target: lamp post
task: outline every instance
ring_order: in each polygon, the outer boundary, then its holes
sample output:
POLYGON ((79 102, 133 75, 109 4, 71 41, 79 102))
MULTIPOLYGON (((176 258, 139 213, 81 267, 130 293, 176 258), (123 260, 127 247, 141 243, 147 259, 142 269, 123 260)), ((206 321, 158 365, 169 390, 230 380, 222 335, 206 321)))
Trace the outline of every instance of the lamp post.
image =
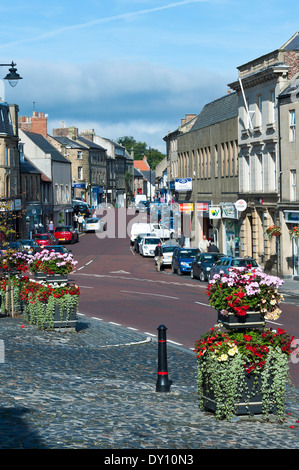
POLYGON ((0 66, 6 66, 10 67, 9 72, 4 78, 4 80, 8 80, 9 84, 13 87, 15 87, 20 79, 22 79, 18 73, 17 74, 17 70, 15 67, 16 64, 12 61, 12 63, 10 64, 0 64, 0 66))

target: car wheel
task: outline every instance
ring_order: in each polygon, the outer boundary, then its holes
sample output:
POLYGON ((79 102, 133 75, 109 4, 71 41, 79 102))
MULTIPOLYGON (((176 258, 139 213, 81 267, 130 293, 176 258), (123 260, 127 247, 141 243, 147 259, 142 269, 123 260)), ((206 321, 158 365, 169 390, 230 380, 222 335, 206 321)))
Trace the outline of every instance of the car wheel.
POLYGON ((180 268, 178 268, 177 273, 178 271, 178 275, 182 276, 183 273, 182 272, 180 268))
POLYGON ((200 281, 203 282, 205 281, 205 275, 203 271, 201 269, 199 276, 200 281))

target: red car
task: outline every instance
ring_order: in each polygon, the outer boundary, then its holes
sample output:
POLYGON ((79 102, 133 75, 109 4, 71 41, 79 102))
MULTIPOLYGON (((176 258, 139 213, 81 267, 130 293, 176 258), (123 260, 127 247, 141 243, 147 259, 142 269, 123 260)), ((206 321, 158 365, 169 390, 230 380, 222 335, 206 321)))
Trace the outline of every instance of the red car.
POLYGON ((42 246, 47 246, 54 245, 58 242, 56 242, 56 239, 52 234, 46 233, 38 233, 33 236, 37 243, 42 246))
POLYGON ((79 237, 78 232, 77 232, 70 226, 59 226, 55 229, 54 234, 55 240, 60 242, 67 243, 75 243, 79 241, 79 237))

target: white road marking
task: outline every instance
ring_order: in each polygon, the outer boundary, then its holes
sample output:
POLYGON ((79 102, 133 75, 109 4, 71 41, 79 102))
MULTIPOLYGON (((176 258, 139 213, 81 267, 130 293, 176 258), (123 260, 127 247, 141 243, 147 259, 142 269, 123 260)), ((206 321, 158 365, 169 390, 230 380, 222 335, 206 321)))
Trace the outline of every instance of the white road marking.
POLYGON ((95 260, 91 260, 84 265, 87 266, 93 262, 95 260))
POLYGON ((157 296, 162 297, 174 299, 179 300, 179 298, 177 297, 170 296, 166 295, 151 293, 145 292, 129 291, 125 290, 121 290, 121 292, 125 293, 129 293, 145 295, 157 296))
POLYGON ((108 322, 113 325, 122 326, 121 324, 113 322, 108 322))
POLYGON ((203 303, 196 301, 195 302, 195 303, 201 305, 211 307, 209 304, 203 303))

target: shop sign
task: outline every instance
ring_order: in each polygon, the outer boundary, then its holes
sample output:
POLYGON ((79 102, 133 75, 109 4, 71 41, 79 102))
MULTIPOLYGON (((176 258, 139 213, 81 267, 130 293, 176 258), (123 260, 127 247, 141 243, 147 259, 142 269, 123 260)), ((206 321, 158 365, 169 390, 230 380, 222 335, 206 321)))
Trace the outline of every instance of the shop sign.
POLYGON ((75 188, 82 189, 86 189, 87 187, 87 183, 80 183, 74 182, 76 183, 72 183, 72 187, 75 188))
POLYGON ((235 204, 235 206, 237 210, 237 211, 241 212, 245 210, 246 210, 247 206, 247 204, 245 200, 241 199, 239 199, 235 204))
POLYGON ((209 212, 209 218, 212 219, 220 219, 221 217, 221 208, 218 206, 214 206, 216 207, 210 207, 209 212))
POLYGON ((237 212, 236 208, 234 204, 228 204, 222 206, 222 217, 224 218, 237 219, 237 212))
POLYGON ((284 211, 285 219, 286 223, 294 223, 298 224, 299 222, 299 211, 284 211))
POLYGON ((183 211, 183 213, 188 212, 193 212, 193 203, 181 203, 179 204, 180 208, 180 212, 182 213, 183 211))
POLYGON ((192 191, 192 179, 190 178, 177 178, 179 179, 175 179, 175 191, 192 191))
POLYGON ((209 207, 209 206, 208 202, 199 202, 201 203, 197 203, 197 211, 208 211, 209 207))

